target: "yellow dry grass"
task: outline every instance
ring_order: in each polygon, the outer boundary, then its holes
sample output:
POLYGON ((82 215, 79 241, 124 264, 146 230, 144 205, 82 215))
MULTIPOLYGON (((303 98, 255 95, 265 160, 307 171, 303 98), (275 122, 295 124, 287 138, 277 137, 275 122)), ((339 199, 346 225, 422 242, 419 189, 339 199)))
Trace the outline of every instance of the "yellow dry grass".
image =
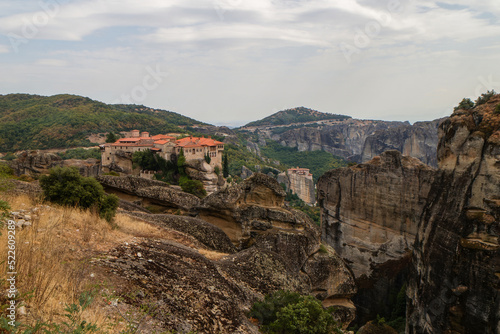
POLYGON ((215 261, 219 260, 224 257, 230 254, 224 253, 223 253, 206 249, 198 249, 198 252, 203 255, 207 258, 211 260, 215 260, 215 261))
MULTIPOLYGON (((28 314, 24 322, 34 322, 39 319, 46 322, 60 321, 67 304, 77 303, 78 297, 82 292, 95 288, 97 283, 89 261, 92 257, 115 247, 121 243, 129 241, 136 237, 163 237, 165 232, 159 228, 144 222, 135 220, 125 215, 118 214, 115 219, 115 228, 92 212, 49 204, 51 207, 41 206, 41 200, 24 195, 10 196, 1 195, 0 199, 7 200, 14 211, 36 207, 40 208, 33 217, 32 226, 16 231, 17 288, 28 309, 28 314)), ((106 304, 102 297, 98 297, 95 301, 83 314, 83 320, 94 323, 102 328, 114 320, 101 310, 106 304)), ((0 239, 0 262, 7 260, 7 234, 4 230, 0 239)), ((6 265, 1 265, 0 270, 0 277, 6 277, 6 265)))

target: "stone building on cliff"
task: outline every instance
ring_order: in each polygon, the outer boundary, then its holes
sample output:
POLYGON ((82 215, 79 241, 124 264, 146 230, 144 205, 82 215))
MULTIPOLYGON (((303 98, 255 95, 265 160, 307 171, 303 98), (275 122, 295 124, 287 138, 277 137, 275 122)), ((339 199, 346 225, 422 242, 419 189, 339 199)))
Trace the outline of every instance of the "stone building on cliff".
POLYGON ((176 139, 174 136, 161 134, 152 136, 147 132, 141 132, 138 130, 133 130, 128 138, 122 138, 113 143, 108 143, 100 146, 101 150, 101 154, 102 168, 104 172, 113 171, 118 171, 124 173, 132 173, 133 168, 132 163, 132 157, 135 152, 150 150, 164 158, 168 161, 175 161, 182 149, 187 162, 195 160, 205 159, 205 156, 210 156, 210 166, 222 168, 222 156, 224 148, 224 143, 213 139, 209 135, 207 138, 203 137, 195 137, 191 136, 180 139, 176 139))
POLYGON ((294 193, 307 204, 314 205, 316 201, 315 196, 315 187, 312 174, 311 174, 309 169, 305 168, 295 167, 297 168, 291 168, 287 170, 286 175, 284 172, 278 175, 278 182, 285 184, 287 191, 291 191, 294 193))

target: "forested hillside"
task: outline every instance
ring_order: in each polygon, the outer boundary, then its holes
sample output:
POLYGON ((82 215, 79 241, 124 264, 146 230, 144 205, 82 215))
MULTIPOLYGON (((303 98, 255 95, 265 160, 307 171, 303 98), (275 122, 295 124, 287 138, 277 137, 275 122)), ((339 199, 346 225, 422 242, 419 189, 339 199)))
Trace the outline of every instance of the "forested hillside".
POLYGON ((87 138, 90 134, 110 132, 129 131, 135 128, 153 133, 161 133, 182 131, 178 126, 188 126, 202 123, 192 119, 173 112, 134 105, 110 105, 93 100, 89 98, 73 95, 57 95, 48 97, 24 94, 11 94, 7 95, 0 95, 0 152, 5 152, 29 149, 63 148, 93 145, 87 138))

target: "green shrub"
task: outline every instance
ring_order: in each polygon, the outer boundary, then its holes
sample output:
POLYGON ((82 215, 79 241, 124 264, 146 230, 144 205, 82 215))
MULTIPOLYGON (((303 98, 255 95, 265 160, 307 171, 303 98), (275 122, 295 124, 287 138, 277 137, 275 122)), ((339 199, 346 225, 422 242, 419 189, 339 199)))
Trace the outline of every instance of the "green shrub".
POLYGON ((215 166, 214 168, 214 172, 216 175, 220 175, 220 170, 219 166, 215 166))
POLYGON ((302 296, 297 293, 285 291, 279 291, 270 295, 266 295, 264 301, 255 303, 252 307, 249 316, 258 320, 263 332, 267 333, 308 334, 320 334, 341 333, 341 331, 331 314, 331 311, 323 308, 320 301, 311 296, 302 296))
POLYGON ((106 143, 115 143, 120 137, 121 136, 114 134, 116 133, 110 132, 109 132, 106 137, 106 143))
POLYGON ((58 204, 68 206, 77 206, 84 209, 97 208, 101 217, 110 222, 115 215, 119 200, 116 195, 109 195, 105 193, 101 184, 93 178, 89 177, 82 177, 76 168, 65 168, 57 167, 50 170, 49 175, 40 177, 40 185, 42 188, 45 199, 58 204))
POLYGON ((209 154, 207 153, 204 157, 205 160, 209 165, 211 161, 211 158, 209 154))
POLYGON ((476 106, 478 106, 486 103, 497 93, 493 90, 489 90, 485 93, 481 94, 482 95, 478 97, 475 103, 476 103, 476 106))
POLYGON ((190 193, 198 197, 202 198, 206 196, 206 192, 201 181, 197 180, 191 180, 189 177, 185 176, 181 176, 179 180, 179 184, 184 192, 190 193))
POLYGON ((119 173, 114 171, 110 171, 110 172, 105 173, 102 175, 113 176, 120 176, 120 175, 119 173))
POLYGON ((454 108, 454 111, 461 110, 469 110, 473 108, 474 108, 475 104, 474 103, 471 99, 467 98, 463 98, 463 99, 459 104, 459 105, 454 108))

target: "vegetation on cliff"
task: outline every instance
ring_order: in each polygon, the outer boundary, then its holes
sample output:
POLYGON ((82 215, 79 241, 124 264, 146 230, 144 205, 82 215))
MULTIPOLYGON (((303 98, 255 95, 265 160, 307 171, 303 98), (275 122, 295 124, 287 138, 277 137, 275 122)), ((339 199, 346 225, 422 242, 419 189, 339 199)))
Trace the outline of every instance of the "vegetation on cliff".
POLYGON ((177 113, 134 105, 110 105, 79 96, 73 95, 56 95, 48 97, 24 94, 11 94, 9 95, 0 95, 0 151, 4 152, 31 149, 64 148, 82 146, 91 146, 91 142, 86 138, 91 134, 95 133, 129 131, 137 128, 153 133, 179 132, 184 130, 178 127, 201 123, 177 113))
POLYGON ((283 164, 288 167, 294 167, 298 166, 302 168, 308 168, 313 175, 314 182, 316 183, 319 177, 329 170, 347 166, 347 162, 343 159, 339 157, 336 157, 329 153, 324 151, 297 151, 299 149, 283 146, 276 142, 271 140, 267 140, 267 145, 261 148, 261 151, 263 155, 271 159, 280 161, 283 164))
POLYGON ((321 112, 311 109, 303 107, 298 107, 296 108, 288 109, 280 111, 263 119, 256 121, 248 123, 245 127, 259 126, 274 125, 286 125, 296 123, 309 122, 313 121, 328 120, 345 120, 351 118, 350 116, 326 113, 321 112))

